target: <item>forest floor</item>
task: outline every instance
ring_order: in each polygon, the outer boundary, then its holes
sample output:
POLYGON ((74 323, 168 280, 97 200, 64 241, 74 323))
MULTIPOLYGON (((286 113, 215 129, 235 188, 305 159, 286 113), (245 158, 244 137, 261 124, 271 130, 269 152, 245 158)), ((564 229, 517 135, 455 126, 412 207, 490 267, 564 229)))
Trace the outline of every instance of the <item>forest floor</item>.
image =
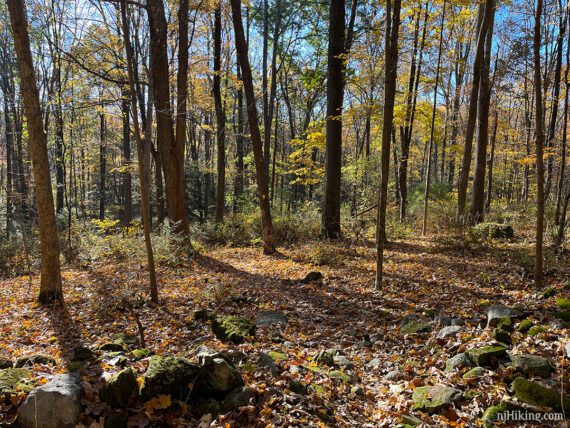
MULTIPOLYGON (((240 356, 238 363, 246 384, 256 392, 250 404, 211 422, 207 415, 198 421, 184 414, 184 407, 174 402, 161 406, 133 406, 129 411, 132 426, 354 426, 396 426, 411 410, 413 389, 425 385, 449 385, 463 391, 463 398, 450 408, 437 414, 414 413, 429 426, 480 426, 483 410, 507 397, 509 369, 499 366, 476 379, 463 379, 459 371, 445 371, 446 360, 460 351, 493 341, 491 330, 484 327, 489 303, 525 309, 534 323, 544 325, 545 331, 535 336, 514 332, 510 350, 549 357, 555 368, 551 381, 560 382, 568 363, 563 354, 568 332, 552 315, 557 297, 569 297, 570 265, 567 258, 549 265, 544 285, 555 287, 559 294, 545 299, 532 282, 531 244, 524 239, 468 244, 459 237, 431 236, 390 243, 386 256, 386 282, 381 293, 374 293, 375 251, 371 244, 308 242, 280 250, 278 255, 264 256, 258 248, 217 248, 201 251, 189 265, 159 268, 160 306, 141 301, 133 309, 145 329, 146 347, 156 354, 192 357, 198 344, 240 356), (222 343, 214 337, 209 322, 195 318, 195 312, 202 309, 254 319, 261 311, 276 310, 287 316, 288 324, 258 328, 256 336, 239 345, 222 343), (400 322, 409 313, 432 318, 436 315, 462 318, 464 325, 458 335, 437 339, 438 326, 432 332, 401 335, 400 322), (313 360, 317 352, 331 348, 339 350, 352 363, 338 370, 313 360), (259 362, 260 351, 283 356, 276 361, 277 369, 273 374, 259 362), (301 281, 309 271, 321 271, 324 280, 306 284, 301 281)), ((143 264, 117 261, 64 269, 64 307, 46 307, 36 304, 38 277, 29 285, 27 277, 0 281, 0 355, 12 359, 32 354, 53 355, 57 366, 35 364, 32 371, 35 384, 45 383, 52 373, 68 371, 73 351, 78 345, 96 349, 117 332, 138 333, 134 318, 112 302, 117 293, 146 295, 147 276, 143 264)), ((84 391, 82 421, 85 426, 102 426, 108 406, 100 402, 96 391, 103 385, 104 373, 119 371, 112 360, 96 360, 81 368, 84 391)), ((22 395, 0 409, 10 420, 22 395)), ((144 373, 146 361, 132 363, 139 376, 144 373)))

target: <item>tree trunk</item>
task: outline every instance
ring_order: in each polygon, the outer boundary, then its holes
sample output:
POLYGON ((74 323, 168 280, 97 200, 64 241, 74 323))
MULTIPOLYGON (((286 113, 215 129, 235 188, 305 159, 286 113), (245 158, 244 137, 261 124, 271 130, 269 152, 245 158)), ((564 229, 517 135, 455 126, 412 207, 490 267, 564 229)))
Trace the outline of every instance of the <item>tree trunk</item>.
POLYGON ((275 248, 273 236, 273 228, 268 193, 268 186, 267 177, 265 173, 262 141, 258 121, 258 117, 251 70, 248 57, 248 50, 245 38, 241 13, 241 0, 231 0, 232 16, 235 34, 236 46, 237 53, 242 73, 244 90, 246 98, 249 125, 256 169, 257 189, 261 213, 262 237, 265 253, 270 254, 275 252, 275 248))
MULTIPOLYGON (((243 135, 244 131, 243 104, 243 88, 240 86, 237 92, 237 118, 236 141, 236 171, 234 185, 234 212, 239 211, 239 202, 244 190, 244 139, 243 135)), ((240 70, 239 61, 236 65, 237 71, 237 79, 241 81, 241 70, 240 70)))
POLYGON ((331 239, 339 238, 341 233, 340 216, 340 207, 342 151, 342 113, 344 81, 345 28, 345 0, 330 0, 329 11, 329 37, 327 83, 326 142, 325 176, 324 191, 324 201, 322 217, 322 233, 324 237, 331 239))
POLYGON ((38 212, 41 259, 41 277, 39 299, 40 303, 47 303, 57 300, 63 300, 59 253, 59 247, 53 197, 50 178, 47 145, 47 137, 44 131, 39 99, 39 93, 36 83, 31 51, 25 7, 23 0, 7 0, 13 37, 21 83, 21 87, 29 137, 29 146, 31 155, 36 192, 36 201, 38 212))
POLYGON ((485 203, 485 211, 490 212, 492 197, 493 175, 495 151, 497 135, 498 123, 498 108, 495 108, 494 120, 493 131, 491 135, 491 144, 489 157, 488 162, 488 170, 487 189, 485 203))
POLYGON ((104 220, 105 216, 106 190, 106 148, 105 144, 106 124, 106 120, 103 108, 100 114, 100 129, 99 166, 99 220, 104 220))
POLYGON ((123 205, 122 222, 125 227, 129 226, 132 220, 132 180, 130 171, 131 159, 130 134, 130 123, 129 119, 130 101, 131 97, 128 88, 122 88, 122 102, 123 148, 123 168, 125 169, 122 174, 122 183, 123 205))
POLYGON ((214 38, 213 91, 217 125, 217 183, 216 200, 215 223, 222 223, 224 218, 225 198, 225 127, 226 119, 224 109, 222 104, 221 85, 221 47, 222 19, 221 4, 215 9, 214 38))

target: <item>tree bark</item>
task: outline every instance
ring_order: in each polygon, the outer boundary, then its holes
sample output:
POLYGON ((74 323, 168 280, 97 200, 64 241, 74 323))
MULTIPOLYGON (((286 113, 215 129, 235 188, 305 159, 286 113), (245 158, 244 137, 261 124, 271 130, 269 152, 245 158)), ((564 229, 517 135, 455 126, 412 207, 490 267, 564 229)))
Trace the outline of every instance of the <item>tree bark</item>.
POLYGON ((215 223, 222 223, 224 218, 225 198, 225 134, 226 118, 222 102, 221 85, 221 46, 222 20, 221 5, 218 5, 214 14, 214 40, 213 89, 217 126, 216 138, 217 146, 217 183, 216 200, 215 223))

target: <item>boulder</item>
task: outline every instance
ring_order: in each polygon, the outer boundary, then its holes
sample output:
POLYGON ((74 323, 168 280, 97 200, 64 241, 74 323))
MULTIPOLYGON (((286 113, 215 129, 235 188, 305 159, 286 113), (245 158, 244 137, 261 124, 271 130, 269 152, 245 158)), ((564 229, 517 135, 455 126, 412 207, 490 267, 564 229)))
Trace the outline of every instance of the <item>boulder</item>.
POLYGON ((275 324, 281 324, 286 325, 288 322, 287 317, 280 311, 269 310, 265 311, 259 313, 256 318, 255 322, 256 326, 260 327, 261 326, 265 326, 275 324))
POLYGON ((5 369, 0 369, 0 396, 4 394, 9 394, 14 393, 19 391, 28 392, 32 389, 30 385, 30 375, 29 371, 23 368, 9 368, 5 369))
POLYGON ((493 330, 493 337, 496 341, 507 344, 511 344, 512 341, 510 332, 509 332, 498 327, 493 330))
POLYGON ((384 379, 391 382, 396 382, 401 380, 404 378, 404 374, 399 370, 396 369, 389 372, 384 376, 384 379))
POLYGON ((461 398, 462 394, 460 390, 451 387, 443 386, 425 386, 414 389, 412 400, 414 401, 413 410, 420 410, 430 414, 435 413, 444 408, 448 407, 461 398))
POLYGON ((314 361, 321 364, 325 364, 330 366, 334 365, 334 357, 339 354, 339 351, 335 349, 325 349, 327 350, 322 350, 317 353, 314 358, 314 361))
POLYGON ((218 415, 227 413, 240 407, 248 405, 251 398, 255 395, 253 389, 246 387, 238 387, 228 393, 223 400, 208 399, 202 398, 197 400, 191 407, 191 411, 194 416, 198 418, 206 414, 210 414, 214 417, 217 417, 218 415))
POLYGON ((531 320, 527 319, 525 319, 518 325, 517 330, 518 331, 522 333, 526 333, 527 332, 532 328, 534 324, 531 320))
POLYGON ((311 271, 300 281, 305 284, 322 281, 323 277, 322 273, 318 271, 311 271))
POLYGON ((512 388, 514 395, 519 401, 535 406, 542 406, 549 407, 557 411, 561 411, 570 412, 570 397, 566 396, 561 396, 560 390, 546 387, 536 382, 522 378, 516 378, 512 384, 512 388))
POLYGON ((13 366, 13 362, 9 359, 4 357, 0 357, 0 369, 5 369, 14 367, 13 366))
POLYGON ((462 326, 452 325, 451 326, 447 326, 441 329, 437 334, 437 338, 440 339, 444 339, 448 337, 457 335, 462 329, 462 326))
POLYGON ((474 366, 472 361, 469 356, 465 353, 460 353, 447 360, 445 370, 448 371, 460 370, 466 368, 470 368, 474 366))
POLYGON ((201 368, 181 358, 153 356, 149 359, 148 369, 144 375, 140 391, 141 395, 145 400, 161 394, 170 395, 175 399, 186 399, 189 392, 189 384, 194 382, 201 368))
POLYGON ((50 356, 39 354, 28 356, 18 358, 15 363, 15 368, 20 368, 35 365, 33 364, 48 365, 55 366, 56 362, 54 358, 50 356))
POLYGON ((479 378, 485 375, 487 371, 487 370, 481 367, 474 367, 463 374, 462 378, 465 379, 474 379, 479 378))
POLYGON ((49 382, 32 390, 25 401, 18 409, 18 419, 19 423, 22 428, 74 428, 79 421, 79 417, 81 412, 81 389, 79 383, 80 378, 78 374, 62 374, 56 376, 49 382))
POLYGON ((460 318, 456 317, 440 316, 436 316, 434 319, 435 324, 438 324, 444 327, 449 326, 460 326, 464 325, 464 320, 460 318))
POLYGON ((192 394, 195 397, 203 397, 221 399, 225 397, 228 392, 236 388, 244 385, 244 381, 240 374, 233 364, 223 358, 214 358, 202 367, 201 367, 194 383, 192 394))
POLYGON ((275 376, 279 374, 279 369, 275 361, 269 354, 264 352, 260 352, 259 359, 259 365, 268 369, 271 374, 271 375, 275 376))
POLYGON ((514 231, 511 225, 507 224, 496 223, 490 222, 483 222, 485 223, 480 223, 476 226, 474 228, 475 233, 479 236, 484 238, 499 239, 509 239, 514 237, 514 231))
POLYGON ((482 417, 483 420, 494 420, 498 419, 498 414, 509 411, 519 410, 522 408, 512 403, 503 401, 497 405, 489 406, 485 411, 482 417))
POLYGON ((217 316, 212 318, 211 322, 213 331, 217 338, 224 342, 232 342, 238 344, 245 342, 246 337, 255 335, 255 325, 245 319, 233 316, 217 316))
POLYGON ((516 318, 521 316, 522 314, 517 310, 500 305, 492 305, 488 307, 487 320, 487 327, 494 327, 498 325, 502 321, 506 318, 516 318))
POLYGON ((480 348, 471 349, 467 351, 467 354, 474 364, 478 366, 486 366, 490 365, 499 359, 505 356, 507 352, 507 347, 500 345, 488 345, 480 348))
POLYGON ((333 364, 336 366, 348 369, 350 369, 354 367, 353 363, 346 357, 343 355, 334 355, 333 358, 333 364))
POLYGON ((122 345, 129 347, 134 346, 138 346, 139 342, 139 338, 135 335, 129 333, 125 333, 124 332, 120 333, 117 333, 112 335, 110 340, 114 343, 122 345))
POLYGON ((519 355, 511 355, 512 365, 518 370, 529 376, 538 376, 547 379, 554 370, 554 367, 548 359, 539 356, 527 354, 521 354, 519 355))
POLYGON ((403 318, 400 323, 400 334, 403 335, 422 333, 428 332, 432 331, 432 324, 429 322, 416 315, 412 314, 403 318))
POLYGON ((132 368, 127 368, 111 376, 105 383, 99 392, 100 399, 114 408, 125 408, 132 402, 138 394, 138 384, 136 374, 132 368))
POLYGON ((422 425, 424 422, 420 419, 411 415, 402 415, 402 422, 404 425, 404 427, 412 427, 422 425))
POLYGON ((134 361, 138 361, 148 357, 150 355, 150 351, 148 349, 144 348, 138 348, 131 351, 130 356, 134 361))

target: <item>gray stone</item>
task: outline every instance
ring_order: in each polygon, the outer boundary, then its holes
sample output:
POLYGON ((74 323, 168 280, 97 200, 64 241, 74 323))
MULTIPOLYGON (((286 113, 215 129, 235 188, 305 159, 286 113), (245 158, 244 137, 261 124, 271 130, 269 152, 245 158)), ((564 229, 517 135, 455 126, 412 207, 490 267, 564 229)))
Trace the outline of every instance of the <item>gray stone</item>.
POLYGON ((521 316, 522 314, 517 310, 500 305, 493 305, 488 307, 487 320, 487 327, 494 327, 504 318, 516 318, 521 316))
POLYGON ((421 333, 430 332, 433 328, 431 323, 414 314, 405 317, 401 320, 400 325, 400 334, 403 335, 414 334, 421 333))
POLYGON ((217 351, 204 345, 200 345, 196 350, 196 356, 198 361, 200 365, 205 365, 209 364, 216 358, 221 358, 221 354, 217 351))
POLYGON ((547 379, 554 370, 554 368, 548 359, 538 356, 527 354, 522 354, 520 355, 511 355, 511 360, 514 367, 529 376, 539 376, 547 379))
POLYGON ((461 326, 457 326, 451 325, 452 326, 447 326, 441 329, 437 334, 437 338, 440 339, 444 339, 450 336, 454 336, 458 334, 462 329, 462 327, 461 326))
POLYGON ((288 323, 286 316, 280 311, 269 310, 265 311, 259 313, 256 318, 255 322, 256 326, 265 326, 275 324, 282 324, 284 325, 288 323))
POLYGON ((485 375, 487 371, 487 370, 481 367, 475 367, 463 374, 462 378, 465 379, 472 379, 479 378, 485 375))
POLYGON ((259 361, 260 366, 267 368, 271 374, 271 375, 275 376, 279 374, 279 369, 274 359, 268 354, 264 352, 260 352, 259 361))
POLYGON ((367 367, 375 369, 379 368, 382 364, 382 360, 381 360, 378 358, 374 358, 369 362, 367 363, 367 367))
POLYGON ((564 410, 566 412, 570 411, 570 396, 561 396, 559 388, 550 388, 533 381, 521 378, 516 378, 512 384, 512 388, 514 395, 519 401, 535 406, 540 406, 549 407, 558 411, 564 410))
POLYGON ((348 369, 353 368, 353 363, 346 357, 342 355, 334 355, 333 358, 333 364, 337 366, 346 368, 348 369))
POLYGON ((149 359, 148 368, 143 378, 143 382, 140 389, 140 393, 143 399, 148 399, 161 394, 170 395, 175 399, 186 399, 189 391, 189 385, 194 381, 200 370, 200 368, 184 359, 171 357, 154 356, 149 359))
POLYGON ((446 366, 445 370, 447 371, 460 370, 464 368, 470 368, 474 366, 472 361, 469 356, 465 353, 459 353, 453 357, 448 359, 446 363, 446 366))
POLYGON ((217 338, 224 342, 232 342, 239 345, 245 341, 246 337, 255 335, 255 325, 249 321, 245 319, 229 315, 225 316, 217 316, 212 318, 211 323, 212 329, 217 338))
POLYGON ((18 368, 35 365, 33 364, 48 365, 55 366, 56 362, 54 358, 50 356, 39 354, 28 356, 22 357, 17 359, 14 366, 18 368))
POLYGON ((18 420, 22 428, 74 428, 79 421, 79 417, 81 412, 81 404, 80 400, 81 390, 79 383, 80 378, 78 374, 64 374, 56 376, 49 382, 39 387, 33 389, 25 401, 18 409, 18 420))
POLYGON ((203 366, 200 371, 196 380, 191 394, 196 397, 205 397, 219 399, 223 398, 227 393, 233 389, 244 385, 244 380, 234 366, 224 358, 214 358, 210 363, 203 366))
POLYGON ((461 398, 462 394, 460 390, 445 386, 425 386, 423 387, 419 387, 414 390, 412 399, 414 402, 413 410, 420 410, 430 414, 436 413, 439 410, 449 406, 461 398))
POLYGON ((570 342, 568 342, 565 344, 566 356, 569 357, 570 357, 570 342))
POLYGON ((468 350, 467 353, 469 357, 475 365, 480 366, 495 365, 495 361, 505 356, 507 352, 507 347, 500 345, 488 345, 481 347, 468 350))
POLYGON ((128 368, 115 374, 109 378, 99 392, 99 395, 102 401, 105 402, 114 408, 125 408, 133 401, 138 394, 138 386, 136 374, 132 368, 128 368))
POLYGON ((389 372, 384 376, 384 379, 389 381, 394 382, 402 380, 404 376, 402 372, 398 370, 393 370, 389 372))
POLYGON ((406 424, 404 425, 414 426, 418 426, 424 423, 423 422, 421 419, 420 419, 411 415, 402 415, 402 423, 406 424))

